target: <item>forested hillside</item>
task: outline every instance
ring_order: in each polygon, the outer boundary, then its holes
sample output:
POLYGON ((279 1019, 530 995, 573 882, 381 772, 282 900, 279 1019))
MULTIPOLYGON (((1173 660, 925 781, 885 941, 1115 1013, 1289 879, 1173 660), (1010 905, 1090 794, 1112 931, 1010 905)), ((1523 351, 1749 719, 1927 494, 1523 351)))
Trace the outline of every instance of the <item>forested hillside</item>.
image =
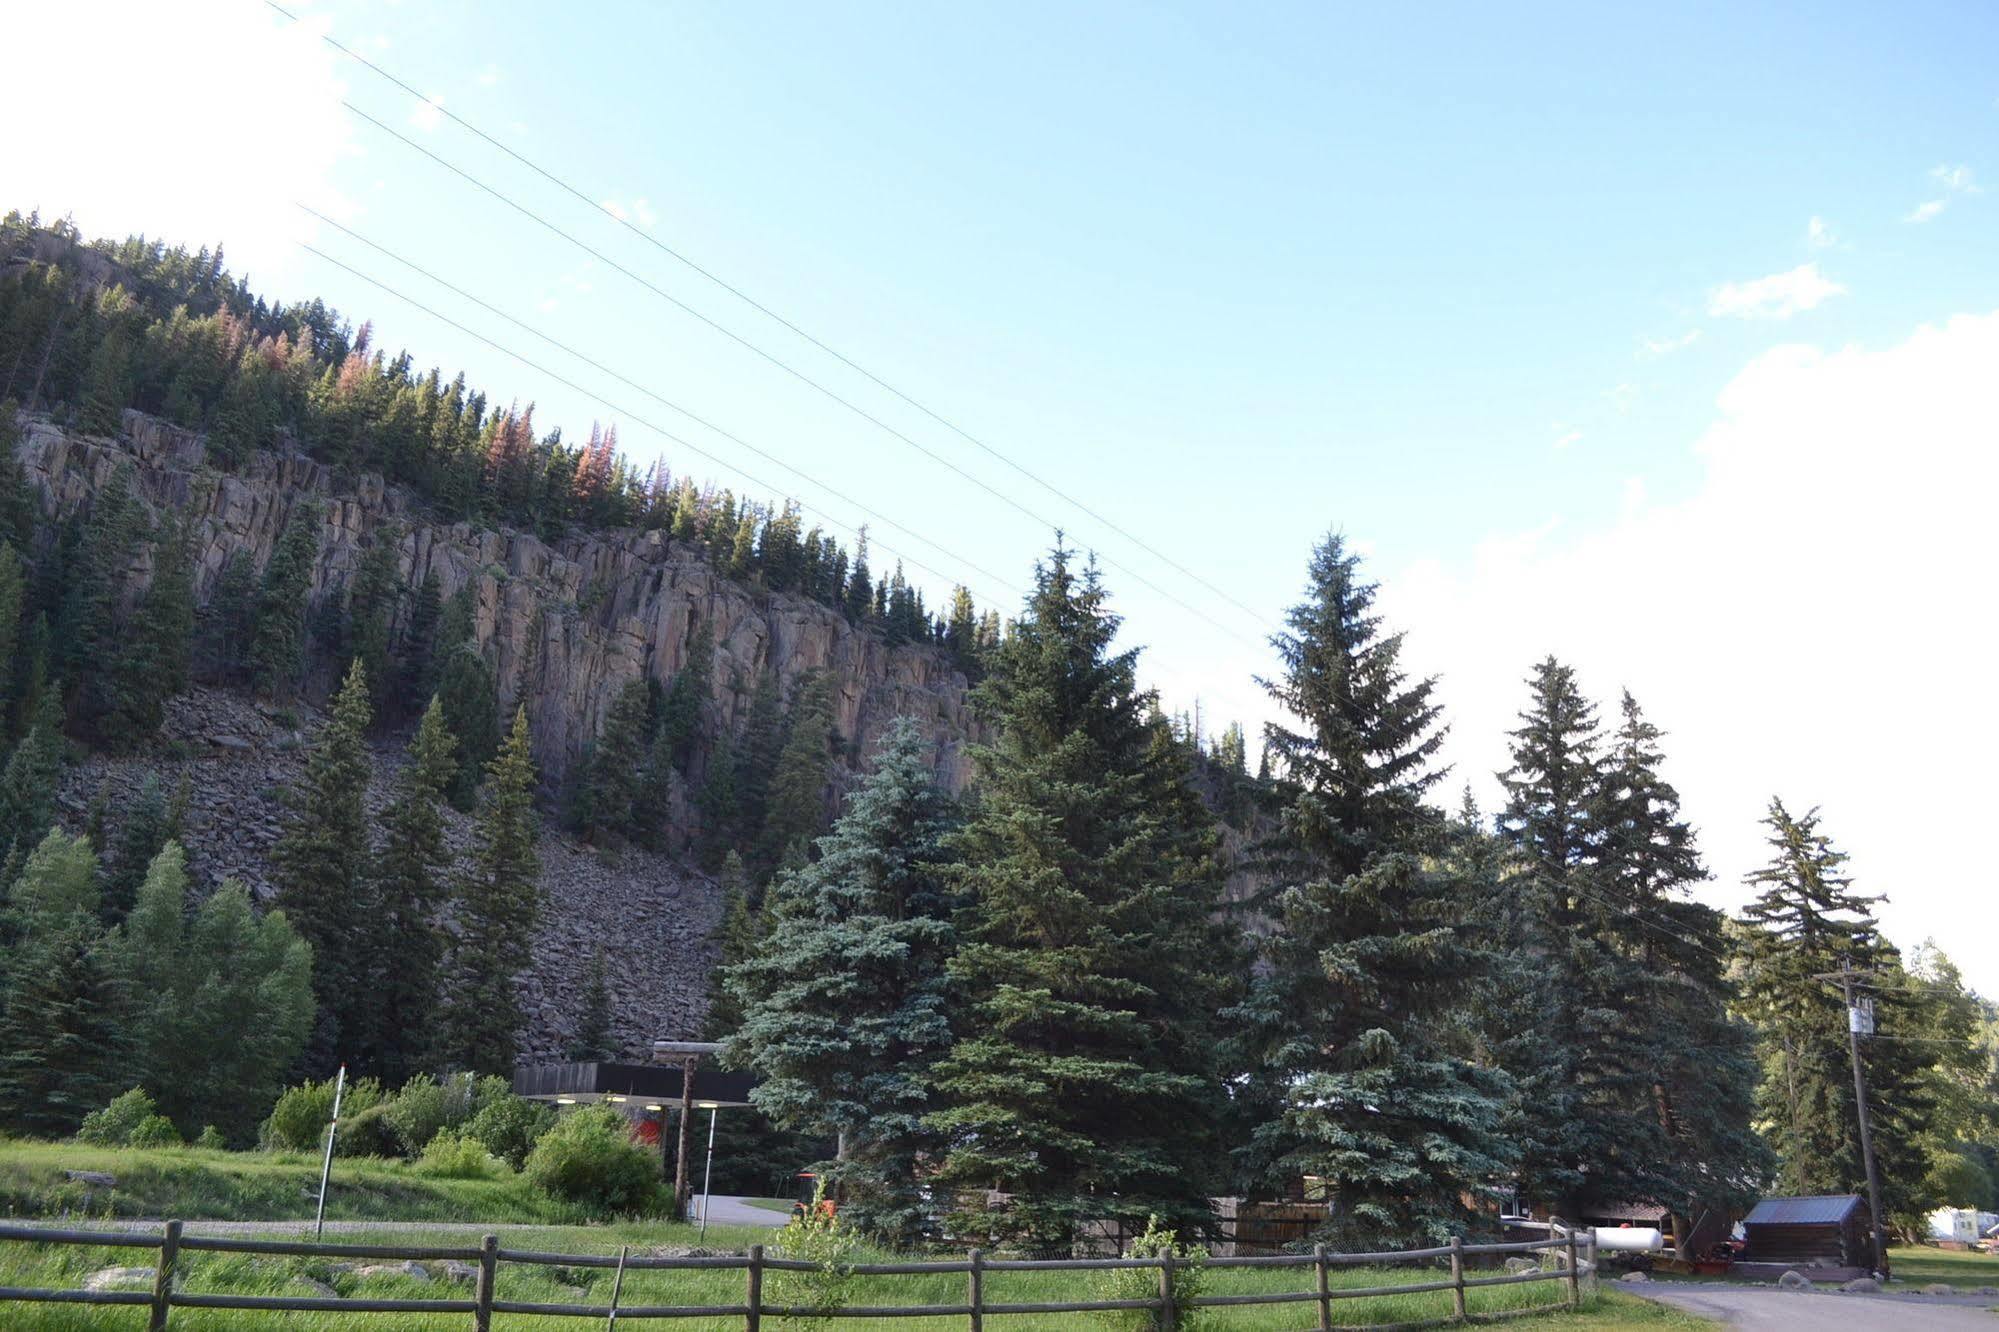
POLYGON ((1410 677, 1359 558, 1335 530, 1311 553, 1266 686, 1280 720, 1253 744, 1237 726, 1210 737, 1143 687, 1096 564, 1058 545, 1034 562, 1034 594, 1004 621, 957 588, 941 616, 903 575, 800 525, 799 512, 627 465, 608 426, 577 447, 441 372, 420 373, 318 304, 271 308, 226 273, 219 253, 97 243, 12 215, 0 232, 0 799, 0 1127, 56 1136, 138 1076, 184 1134, 212 1122, 243 1139, 255 1115, 203 1120, 218 1080, 252 1103, 342 1062, 391 1083, 438 1071, 508 1072, 518 1056, 596 1057, 700 1026, 761 1077, 757 1155, 786 1169, 834 1138, 847 1148, 832 1168, 858 1224, 899 1245, 932 1238, 948 1196, 953 1234, 1057 1253, 1102 1219, 1202 1228, 1215 1195, 1330 1197, 1326 1240, 1375 1249, 1476 1231, 1508 1204, 1563 1211, 1648 1201, 1686 1217, 1771 1190, 1854 1190, 1860 1178, 1842 1002, 1824 976, 1850 964, 1877 998, 1883 1036, 1865 1048, 1891 1211, 1999 1201, 1999 1018, 1933 946, 1905 959, 1816 815, 1772 801, 1754 905, 1733 919, 1693 896, 1709 875, 1666 769, 1669 738, 1630 694, 1603 697, 1558 659, 1528 665, 1499 809, 1480 811, 1436 759, 1446 724, 1431 680, 1410 677))

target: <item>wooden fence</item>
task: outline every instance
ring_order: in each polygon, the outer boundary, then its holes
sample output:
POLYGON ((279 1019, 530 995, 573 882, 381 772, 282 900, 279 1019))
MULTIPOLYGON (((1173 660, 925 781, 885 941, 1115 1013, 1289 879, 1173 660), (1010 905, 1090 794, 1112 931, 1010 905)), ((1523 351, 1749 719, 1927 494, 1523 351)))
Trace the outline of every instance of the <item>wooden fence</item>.
MULTIPOLYGON (((146 1307, 150 1332, 166 1332, 175 1308, 301 1312, 463 1314, 477 1332, 490 1332, 493 1314, 592 1318, 616 1322, 697 1318, 740 1318, 747 1332, 759 1332, 764 1318, 882 1319, 916 1317, 962 1317, 973 1332, 982 1332, 988 1316, 1142 1310, 1154 1312, 1162 1329, 1178 1326, 1174 1257, 1042 1260, 990 1260, 976 1249, 959 1261, 856 1264, 844 1270, 856 1276, 965 1275, 966 1301, 952 1305, 811 1307, 765 1303, 763 1287, 766 1272, 820 1270, 812 1263, 767 1256, 759 1244, 742 1256, 682 1257, 578 1254, 505 1249, 489 1234, 477 1248, 415 1247, 266 1240, 186 1234, 180 1221, 167 1221, 160 1233, 50 1229, 0 1224, 0 1242, 153 1250, 158 1254, 151 1292, 0 1287, 0 1303, 12 1301, 146 1307), (477 1266, 470 1299, 410 1299, 271 1296, 190 1293, 174 1287, 181 1255, 192 1252, 425 1262, 458 1262, 477 1266), (1158 1272, 1157 1295, 1147 1298, 1026 1303, 989 1301, 983 1286, 988 1272, 1101 1271, 1147 1268, 1158 1272), (500 1264, 616 1268, 620 1278, 607 1305, 522 1302, 497 1298, 496 1281, 500 1264), (623 1272, 734 1269, 744 1272, 743 1302, 717 1306, 619 1305, 623 1272)), ((1448 1317, 1396 1324, 1400 1328, 1439 1326, 1579 1306, 1582 1278, 1595 1272, 1591 1235, 1551 1231, 1549 1238, 1510 1243, 1464 1244, 1377 1253, 1328 1253, 1322 1245, 1310 1254, 1209 1258, 1208 1269, 1260 1267, 1312 1269, 1314 1289, 1201 1296, 1184 1301, 1190 1307, 1317 1304, 1317 1329, 1334 1329, 1334 1305, 1340 1300, 1449 1291, 1454 1312, 1448 1317), (1330 1285, 1332 1268, 1448 1259, 1448 1278, 1401 1284, 1343 1288, 1330 1285), (1467 1292, 1476 1288, 1546 1281, 1563 1283, 1559 1301, 1490 1315, 1467 1312, 1467 1292), (1467 1258, 1554 1251, 1557 1267, 1479 1276, 1467 1273, 1467 1258)))

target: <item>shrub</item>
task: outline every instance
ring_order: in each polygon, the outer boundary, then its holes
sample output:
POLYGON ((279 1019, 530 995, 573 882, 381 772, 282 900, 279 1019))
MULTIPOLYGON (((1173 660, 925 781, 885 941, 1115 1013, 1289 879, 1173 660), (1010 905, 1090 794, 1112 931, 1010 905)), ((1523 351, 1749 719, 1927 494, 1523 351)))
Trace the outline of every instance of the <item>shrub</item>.
POLYGON ((140 1087, 135 1087, 116 1097, 103 1109, 86 1115, 76 1135, 80 1141, 101 1146, 124 1146, 130 1143, 133 1131, 158 1113, 152 1097, 140 1087))
MULTIPOLYGON (((311 1152, 323 1146, 325 1127, 331 1113, 335 1083, 331 1079, 318 1082, 309 1081, 284 1090, 262 1127, 261 1142, 269 1150, 311 1152)), ((356 1116, 383 1100, 379 1081, 364 1077, 347 1085, 342 1102, 342 1120, 356 1116)))
MULTIPOLYGON (((1193 1306, 1192 1301, 1201 1295, 1205 1284, 1205 1265, 1209 1254, 1205 1247, 1185 1244, 1154 1215, 1149 1217, 1146 1230, 1130 1244, 1127 1257, 1158 1258, 1170 1253, 1176 1261, 1172 1286, 1177 1315, 1174 1327, 1186 1332, 1213 1325, 1205 1316, 1207 1311, 1193 1306)), ((1132 1300, 1157 1299, 1160 1285, 1158 1269, 1115 1269, 1101 1274, 1097 1282, 1097 1298, 1105 1300, 1132 1300)), ((1100 1311, 1100 1316, 1107 1325, 1122 1332, 1148 1332, 1162 1326, 1158 1311, 1141 1309, 1100 1311)))
POLYGON ((389 1118, 390 1105, 379 1103, 370 1106, 351 1116, 343 1109, 335 1151, 340 1155, 363 1157, 394 1157, 400 1154, 400 1142, 389 1118))
POLYGON ((196 1147, 209 1150, 226 1150, 227 1143, 223 1135, 214 1124, 204 1126, 194 1143, 196 1147))
POLYGON ((588 1106, 565 1117, 539 1139, 526 1160, 526 1174, 535 1187, 558 1200, 572 1202, 601 1215, 646 1215, 660 1210, 664 1200, 654 1156, 633 1142, 626 1120, 606 1106, 588 1106))
POLYGON ((511 1096, 510 1083, 498 1077, 476 1078, 467 1072, 440 1079, 423 1078, 410 1080, 387 1104, 387 1114, 401 1154, 413 1158, 421 1155, 440 1132, 461 1130, 488 1103, 499 1096, 511 1096))
POLYGON ((785 1258, 814 1264, 812 1271, 781 1271, 772 1274, 777 1303, 808 1308, 813 1316, 824 1317, 842 1308, 849 1299, 849 1286, 860 1237, 826 1204, 823 1180, 815 1188, 811 1207, 795 1213, 779 1234, 778 1243, 785 1258))
POLYGON ((426 1147, 417 1168, 422 1173, 443 1178, 462 1179, 494 1178, 511 1172, 508 1165, 488 1151, 484 1144, 468 1136, 460 1136, 447 1131, 438 1134, 426 1147))
POLYGON ((515 1170, 522 1169, 536 1144, 556 1123, 556 1114, 550 1106, 508 1093, 489 1100, 464 1128, 464 1135, 483 1144, 487 1151, 504 1160, 515 1170))
POLYGON ((128 1145, 137 1148, 181 1147, 185 1145, 183 1138, 170 1119, 163 1115, 154 1114, 134 1126, 128 1137, 128 1145))

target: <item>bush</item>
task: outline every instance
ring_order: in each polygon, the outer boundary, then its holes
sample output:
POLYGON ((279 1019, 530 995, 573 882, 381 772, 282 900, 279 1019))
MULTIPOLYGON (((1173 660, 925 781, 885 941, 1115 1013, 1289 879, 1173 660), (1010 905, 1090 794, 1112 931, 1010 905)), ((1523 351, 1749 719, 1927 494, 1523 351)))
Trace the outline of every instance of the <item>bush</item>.
POLYGON ((812 1271, 780 1271, 772 1274, 776 1303, 806 1307, 821 1318, 841 1309, 849 1299, 848 1285, 859 1246, 859 1236, 826 1203, 823 1180, 816 1185, 810 1208, 795 1213, 777 1237, 784 1258, 814 1264, 812 1271))
POLYGON ((540 1138, 526 1160, 526 1174, 535 1187, 554 1198, 579 1205, 599 1215, 646 1215, 662 1210, 665 1200, 654 1156, 633 1142, 627 1121, 606 1106, 588 1106, 569 1114, 540 1138))
POLYGON ((464 1128, 464 1135, 481 1143, 488 1152, 504 1160, 516 1171, 522 1169, 536 1144, 554 1125, 557 1117, 551 1106, 507 1093, 489 1100, 464 1128))
POLYGON ((423 1174, 452 1179, 478 1179, 495 1178, 511 1172, 506 1162, 491 1154, 481 1142, 468 1136, 461 1136, 448 1132, 440 1132, 426 1147, 417 1168, 423 1174))
MULTIPOLYGON (((1208 1249, 1180 1242, 1173 1231, 1162 1226, 1157 1215, 1148 1217, 1147 1230, 1130 1244, 1127 1257, 1158 1258, 1170 1253, 1176 1261, 1172 1285, 1177 1314, 1175 1327, 1187 1332, 1213 1325, 1205 1310, 1194 1307, 1191 1302, 1202 1294, 1205 1284, 1208 1249)), ((1115 1269, 1101 1274, 1097 1282, 1097 1298, 1105 1300, 1141 1300, 1158 1298, 1160 1281, 1157 1269, 1115 1269)), ((1122 1332, 1148 1332, 1161 1326, 1158 1312, 1142 1309, 1100 1311, 1100 1318, 1109 1326, 1122 1332)))
MULTIPOLYGON (((309 1081, 287 1089, 280 1095, 261 1131, 262 1144, 267 1150, 311 1152, 323 1147, 325 1127, 331 1114, 335 1084, 331 1079, 318 1082, 309 1081)), ((357 1116, 382 1101, 382 1088, 376 1079, 362 1078, 347 1085, 342 1102, 342 1120, 357 1116)))
POLYGON ((214 1124, 204 1126, 194 1143, 196 1147, 209 1150, 227 1150, 227 1143, 223 1135, 214 1124))
POLYGON ((143 1120, 133 1128, 128 1138, 128 1145, 135 1148, 182 1147, 185 1143, 178 1129, 167 1116, 155 1114, 143 1120))
POLYGON ((78 1140, 95 1145, 113 1147, 131 1145, 132 1133, 148 1120, 157 1117, 157 1108, 151 1096, 139 1087, 135 1087, 113 1099, 104 1109, 87 1114, 76 1134, 78 1140))
POLYGON ((386 1104, 374 1104, 351 1116, 343 1111, 336 1144, 336 1153, 343 1156, 388 1158, 400 1155, 400 1142, 389 1118, 390 1106, 386 1104))
POLYGON ((423 1078, 410 1080, 387 1104, 387 1115, 402 1155, 413 1158, 420 1156, 440 1132, 458 1131, 495 1098, 511 1095, 510 1083, 498 1077, 476 1078, 467 1072, 440 1079, 423 1078))

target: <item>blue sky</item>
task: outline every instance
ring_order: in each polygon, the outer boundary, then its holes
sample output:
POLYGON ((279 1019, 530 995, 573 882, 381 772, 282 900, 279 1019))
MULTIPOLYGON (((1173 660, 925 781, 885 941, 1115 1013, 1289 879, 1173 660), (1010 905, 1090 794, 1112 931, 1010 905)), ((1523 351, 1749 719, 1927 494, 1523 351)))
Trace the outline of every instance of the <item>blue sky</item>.
MULTIPOLYGON (((1962 725, 1922 738, 1869 682, 1910 669, 1930 694, 1975 691, 1990 559, 1976 531, 1998 415, 1977 380, 1999 306, 1997 12, 1985 5, 1760 7, 634 5, 306 4, 302 30, 250 0, 219 0, 195 22, 135 5, 43 7, 44 51, 93 50, 90 105, 74 110, 61 58, 10 90, 26 107, 63 105, 25 161, 0 165, 5 202, 75 212, 86 229, 217 239, 276 296, 320 295, 410 349, 579 434, 611 415, 299 251, 300 236, 459 315, 464 307, 292 209, 296 196, 868 502, 952 553, 877 529, 877 538, 1006 602, 1048 531, 719 337, 342 110, 343 97, 484 178, 999 488, 1115 563, 1107 577, 1170 705, 1256 721, 1260 639, 1297 589, 1310 543, 1335 526, 1367 549, 1416 666, 1444 673, 1459 772, 1489 800, 1520 678, 1541 652, 1562 651, 1607 704, 1629 684, 1662 724, 1726 904, 1757 855, 1755 820, 1769 794, 1818 804, 1907 944, 1986 911, 1984 940, 1945 939, 1987 989, 1999 989, 1999 894, 1939 852, 1895 767, 1920 765, 1979 818, 1993 705, 1967 697, 1962 725), (1231 593, 1251 615, 1168 569, 321 44, 333 34, 1231 593), (1137 574, 1171 589, 1213 623, 1144 588, 1137 574), (103 50, 107 21, 133 39, 103 50)), ((623 421, 623 444, 704 479, 741 480, 623 421)), ((852 510, 780 475, 785 490, 844 523, 852 510)), ((473 311, 467 321, 527 350, 526 338, 473 311)))

